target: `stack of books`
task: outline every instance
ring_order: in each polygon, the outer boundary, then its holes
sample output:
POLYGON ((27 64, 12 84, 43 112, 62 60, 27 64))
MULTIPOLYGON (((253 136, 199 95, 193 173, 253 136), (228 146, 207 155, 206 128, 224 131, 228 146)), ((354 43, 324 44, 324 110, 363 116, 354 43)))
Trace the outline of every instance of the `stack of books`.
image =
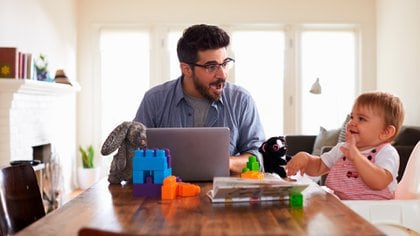
POLYGON ((278 178, 250 179, 235 177, 214 177, 213 182, 213 188, 207 194, 213 203, 222 202, 255 202, 271 200, 278 200, 289 199, 289 195, 292 193, 300 193, 309 186, 310 182, 299 180, 287 180, 278 178))
POLYGON ((32 53, 27 53, 21 52, 15 47, 0 47, 0 78, 23 79, 29 79, 33 78, 34 64, 32 58, 32 53))

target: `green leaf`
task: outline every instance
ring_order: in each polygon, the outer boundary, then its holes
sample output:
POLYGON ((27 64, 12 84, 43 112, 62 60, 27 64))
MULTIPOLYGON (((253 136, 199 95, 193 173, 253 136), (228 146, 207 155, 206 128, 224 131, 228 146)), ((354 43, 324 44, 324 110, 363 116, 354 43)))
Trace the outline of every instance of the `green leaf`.
POLYGON ((80 152, 82 157, 82 164, 84 168, 94 168, 94 149, 92 145, 89 145, 87 149, 86 150, 84 149, 80 146, 79 149, 80 152))

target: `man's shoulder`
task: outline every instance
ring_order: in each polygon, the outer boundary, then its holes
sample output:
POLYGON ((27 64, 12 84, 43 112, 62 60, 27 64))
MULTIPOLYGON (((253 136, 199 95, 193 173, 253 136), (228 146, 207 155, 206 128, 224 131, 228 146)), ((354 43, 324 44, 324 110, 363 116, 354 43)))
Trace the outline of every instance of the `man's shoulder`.
POLYGON ((148 97, 156 95, 154 96, 157 96, 168 95, 170 91, 175 91, 175 90, 177 86, 177 79, 173 80, 171 80, 155 86, 151 88, 147 91, 145 95, 148 97))
POLYGON ((239 95, 246 96, 250 96, 250 92, 243 87, 232 83, 226 83, 224 94, 226 92, 227 94, 232 95, 238 96, 239 95))

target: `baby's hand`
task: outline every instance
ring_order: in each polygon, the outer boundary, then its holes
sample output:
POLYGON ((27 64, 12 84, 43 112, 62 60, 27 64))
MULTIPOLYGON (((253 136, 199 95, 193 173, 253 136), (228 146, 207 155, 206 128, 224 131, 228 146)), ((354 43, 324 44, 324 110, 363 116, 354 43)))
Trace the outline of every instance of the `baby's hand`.
POLYGON ((306 167, 309 161, 308 153, 304 152, 300 152, 293 156, 292 159, 287 163, 286 167, 287 175, 290 176, 296 175, 299 170, 301 175, 302 175, 302 177, 305 172, 306 167))
POLYGON ((350 160, 353 160, 353 157, 359 153, 359 152, 356 146, 356 138, 348 131, 347 130, 346 137, 346 141, 345 145, 341 146, 340 149, 343 153, 344 156, 350 160))

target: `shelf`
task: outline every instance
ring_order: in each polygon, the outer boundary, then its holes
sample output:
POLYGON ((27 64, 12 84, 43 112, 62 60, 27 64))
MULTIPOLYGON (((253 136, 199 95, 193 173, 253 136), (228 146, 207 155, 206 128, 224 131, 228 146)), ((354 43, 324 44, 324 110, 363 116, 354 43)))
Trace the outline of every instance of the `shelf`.
POLYGON ((56 96, 69 94, 74 93, 80 91, 80 87, 77 83, 75 86, 70 85, 52 82, 48 82, 32 80, 28 80, 20 79, 22 80, 12 79, 0 79, 0 93, 16 93, 27 94, 50 95, 54 95, 56 96))

